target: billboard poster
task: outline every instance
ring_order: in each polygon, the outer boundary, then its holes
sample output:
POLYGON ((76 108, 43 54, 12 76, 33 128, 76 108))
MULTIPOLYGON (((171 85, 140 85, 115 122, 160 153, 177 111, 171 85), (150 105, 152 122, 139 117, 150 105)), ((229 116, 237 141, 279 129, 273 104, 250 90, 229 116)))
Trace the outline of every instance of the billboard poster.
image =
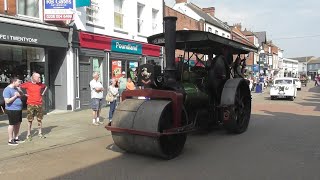
POLYGON ((122 68, 121 61, 113 60, 112 63, 112 78, 116 78, 117 79, 121 77, 122 68))
POLYGON ((44 0, 44 20, 47 21, 62 21, 71 20, 73 19, 74 9, 74 0, 44 0))

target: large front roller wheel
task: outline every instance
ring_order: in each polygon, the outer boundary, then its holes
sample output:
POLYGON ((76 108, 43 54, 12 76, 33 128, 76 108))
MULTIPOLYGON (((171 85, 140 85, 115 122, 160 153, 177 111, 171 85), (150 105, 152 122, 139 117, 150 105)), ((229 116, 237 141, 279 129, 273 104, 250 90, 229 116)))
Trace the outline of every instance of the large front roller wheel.
POLYGON ((251 95, 248 84, 245 79, 239 78, 229 79, 224 86, 221 98, 221 107, 225 107, 224 112, 224 117, 223 124, 225 128, 228 132, 240 134, 246 131, 248 127, 250 119, 251 113, 251 95))
MULTIPOLYGON (((160 134, 164 130, 172 128, 173 122, 173 117, 172 106, 171 101, 163 100, 147 100, 131 99, 127 99, 119 104, 114 114, 112 123, 112 127, 124 128, 142 131, 147 132, 160 132, 160 134)), ((184 146, 186 139, 186 134, 179 134, 162 136, 158 137, 154 137, 130 134, 130 132, 122 133, 116 132, 112 132, 112 137, 116 145, 120 148, 126 151, 135 153, 149 155, 159 157, 166 159, 172 159, 180 154, 184 146)))

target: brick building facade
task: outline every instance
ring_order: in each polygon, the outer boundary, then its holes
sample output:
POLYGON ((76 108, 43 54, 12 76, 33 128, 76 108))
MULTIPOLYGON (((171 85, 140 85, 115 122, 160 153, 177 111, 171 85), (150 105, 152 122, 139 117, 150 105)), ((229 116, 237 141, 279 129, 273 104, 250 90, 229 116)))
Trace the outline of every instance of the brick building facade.
MULTIPOLYGON (((203 28, 204 26, 202 21, 198 21, 190 17, 175 10, 167 6, 165 6, 165 11, 164 16, 173 16, 177 17, 176 29, 179 30, 198 30, 203 31, 203 28)), ((182 56, 184 55, 184 51, 180 50, 176 50, 176 57, 182 56)), ((190 59, 195 60, 195 56, 194 56, 190 59)))

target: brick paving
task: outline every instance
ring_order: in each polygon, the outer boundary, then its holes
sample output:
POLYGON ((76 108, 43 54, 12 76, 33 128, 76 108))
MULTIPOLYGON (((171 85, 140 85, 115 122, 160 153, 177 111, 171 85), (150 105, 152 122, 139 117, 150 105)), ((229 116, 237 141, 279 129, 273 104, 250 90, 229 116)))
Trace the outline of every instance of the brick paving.
MULTIPOLYGON (((43 134, 48 138, 44 139, 37 138, 37 124, 35 121, 33 124, 33 128, 32 133, 34 137, 32 141, 23 143, 16 146, 11 146, 7 145, 8 137, 7 132, 8 120, 0 121, 0 161, 2 160, 34 153, 37 152, 68 145, 101 137, 110 135, 110 132, 105 130, 104 125, 97 126, 91 125, 92 121, 92 114, 91 110, 84 110, 76 112, 69 112, 47 115, 44 116, 43 125, 43 134)), ((26 137, 27 129, 27 121, 24 117, 20 129, 21 133, 20 138, 23 139, 26 137)), ((102 109, 102 115, 106 116, 109 108, 107 107, 102 109)))

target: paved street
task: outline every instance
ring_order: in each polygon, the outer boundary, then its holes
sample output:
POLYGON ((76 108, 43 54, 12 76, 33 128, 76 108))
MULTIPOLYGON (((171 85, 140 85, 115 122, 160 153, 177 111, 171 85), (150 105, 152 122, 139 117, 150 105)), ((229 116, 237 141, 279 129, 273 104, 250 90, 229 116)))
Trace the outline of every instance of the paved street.
MULTIPOLYGON (((90 110, 78 112, 46 115, 44 125, 48 139, 39 139, 35 137, 32 142, 27 142, 16 147, 8 147, 6 130, 8 121, 0 121, 0 179, 115 179, 124 180, 157 179, 220 179, 254 180, 261 179, 298 180, 302 179, 313 180, 320 180, 320 146, 319 142, 320 132, 320 87, 312 87, 311 82, 308 88, 303 87, 295 101, 283 100, 270 100, 267 89, 263 94, 253 93, 253 104, 251 121, 248 131, 240 135, 229 135, 222 130, 218 130, 206 135, 202 134, 191 134, 188 138, 183 153, 175 159, 168 161, 137 155, 124 153, 114 146, 110 134, 101 126, 91 126, 90 110)), ((22 128, 22 135, 25 136, 26 124, 22 128)), ((106 115, 107 109, 103 109, 103 115, 106 115)))

